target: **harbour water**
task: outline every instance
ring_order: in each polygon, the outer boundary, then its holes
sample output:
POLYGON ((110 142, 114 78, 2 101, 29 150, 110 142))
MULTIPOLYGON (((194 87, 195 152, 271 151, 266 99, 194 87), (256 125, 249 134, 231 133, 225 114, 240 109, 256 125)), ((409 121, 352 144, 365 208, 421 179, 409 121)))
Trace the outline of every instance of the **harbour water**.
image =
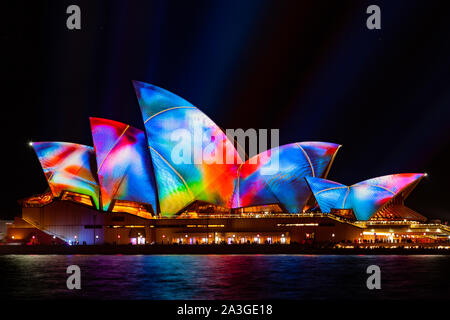
POLYGON ((412 299, 450 299, 450 255, 438 255, 301 255, 2 255, 0 259, 0 271, 1 277, 0 298, 5 299, 201 299, 344 299, 356 300, 389 299, 401 300, 412 299), (81 270, 81 290, 68 290, 66 284, 67 275, 66 270, 69 265, 78 265, 81 270), (365 271, 369 265, 378 265, 381 270, 381 290, 367 290, 366 281, 369 276, 365 271))

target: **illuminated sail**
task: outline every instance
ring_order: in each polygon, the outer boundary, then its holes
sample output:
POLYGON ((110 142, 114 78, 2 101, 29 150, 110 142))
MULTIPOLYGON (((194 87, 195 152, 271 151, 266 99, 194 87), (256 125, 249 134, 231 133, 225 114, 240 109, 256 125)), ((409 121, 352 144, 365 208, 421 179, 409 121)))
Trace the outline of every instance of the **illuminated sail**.
POLYGON ((307 177, 306 179, 322 212, 329 213, 331 209, 353 209, 358 220, 368 220, 384 205, 399 193, 409 191, 411 187, 417 183, 424 175, 420 173, 406 173, 404 174, 398 174, 388 175, 367 180, 358 183, 350 186, 346 186, 329 180, 307 177))
POLYGON ((237 208, 242 207, 260 205, 274 203, 281 203, 288 212, 302 212, 303 209, 311 193, 304 179, 306 176, 317 177, 325 177, 336 153, 340 146, 332 143, 316 142, 301 142, 281 146, 259 154, 252 159, 247 160, 239 169, 239 176, 236 187, 236 191, 233 200, 233 207, 237 208))
POLYGON ((234 158, 241 160, 233 145, 228 139, 222 130, 208 117, 197 108, 185 100, 161 88, 140 82, 133 82, 141 109, 147 134, 148 143, 154 167, 161 211, 162 215, 169 216, 175 214, 195 200, 199 200, 225 207, 230 207, 238 164, 226 164, 226 155, 227 151, 232 153, 234 158))
POLYGON ((95 207, 99 210, 99 189, 95 173, 95 153, 93 148, 88 146, 73 143, 59 142, 35 142, 32 145, 38 157, 51 190, 54 196, 60 196, 63 191, 69 191, 91 196, 95 207))
POLYGON ((97 163, 97 170, 101 193, 103 210, 112 210, 113 200, 125 200, 148 204, 152 205, 154 212, 156 212, 156 192, 150 156, 148 149, 144 132, 133 127, 120 122, 98 118, 90 118, 93 139, 97 163))

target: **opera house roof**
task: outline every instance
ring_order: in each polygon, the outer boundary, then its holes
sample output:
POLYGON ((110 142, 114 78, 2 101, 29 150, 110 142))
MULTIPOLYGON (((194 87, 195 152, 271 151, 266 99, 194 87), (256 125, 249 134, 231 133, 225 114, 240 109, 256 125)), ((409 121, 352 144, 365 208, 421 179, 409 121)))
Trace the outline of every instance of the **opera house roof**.
POLYGON ((93 206, 102 211, 112 211, 116 201, 127 201, 149 205, 158 216, 174 217, 195 201, 201 201, 220 207, 230 209, 262 205, 277 204, 284 212, 301 213, 312 203, 317 203, 323 213, 334 209, 352 209, 358 220, 367 220, 384 205, 401 193, 409 193, 423 176, 423 174, 398 174, 371 179, 349 186, 325 180, 338 150, 341 145, 324 142, 297 142, 270 149, 245 160, 222 129, 200 110, 184 99, 159 87, 135 81, 134 85, 142 115, 145 132, 121 122, 98 118, 90 118, 93 142, 93 147, 63 142, 36 142, 32 143, 46 177, 53 197, 60 197, 63 192, 72 192, 90 197, 93 206), (198 142, 202 148, 222 157, 220 163, 208 161, 193 161, 189 163, 174 161, 171 155, 181 142, 173 137, 175 132, 184 132, 188 135, 200 132, 202 139, 198 142), (271 171, 267 168, 272 157, 279 159, 277 169, 271 171), (225 159, 229 155, 235 160, 231 164, 225 159))
POLYGON ((397 196, 403 193, 403 200, 407 197, 411 191, 424 175, 419 173, 408 173, 404 174, 398 174, 388 175, 367 180, 348 186, 329 180, 311 177, 305 177, 322 212, 328 213, 333 209, 352 209, 355 215, 358 220, 368 220, 383 206, 387 204, 397 196))

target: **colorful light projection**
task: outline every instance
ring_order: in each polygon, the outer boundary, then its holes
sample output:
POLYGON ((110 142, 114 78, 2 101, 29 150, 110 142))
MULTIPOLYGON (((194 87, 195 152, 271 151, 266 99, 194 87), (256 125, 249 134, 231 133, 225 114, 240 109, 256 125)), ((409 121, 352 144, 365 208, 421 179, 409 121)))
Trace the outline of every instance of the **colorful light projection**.
POLYGON ((247 160, 239 169, 239 175, 236 185, 236 191, 233 200, 233 207, 235 208, 276 203, 280 203, 286 208, 288 212, 302 212, 311 192, 306 183, 303 177, 325 177, 337 151, 341 145, 331 143, 317 142, 301 142, 281 146, 259 154, 251 159, 247 160), (274 162, 278 158, 278 167, 274 162))
POLYGON ((172 216, 196 200, 202 201, 226 208, 239 208, 279 204, 289 212, 301 212, 307 203, 312 191, 323 212, 328 212, 332 209, 353 209, 358 220, 367 220, 381 207, 400 192, 406 197, 424 175, 420 174, 399 174, 370 179, 351 186, 347 186, 324 179, 340 146, 332 143, 316 142, 293 143, 266 151, 243 163, 237 151, 221 129, 201 111, 185 100, 161 88, 140 82, 134 82, 147 134, 146 142, 144 132, 119 122, 91 117, 92 132, 95 148, 77 144, 61 142, 40 142, 32 144, 39 159, 53 196, 60 196, 64 190, 67 196, 76 197, 83 195, 91 197, 95 207, 99 209, 100 189, 94 169, 98 168, 104 210, 113 210, 112 205, 115 201, 121 206, 129 207, 131 203, 137 204, 136 210, 148 216, 146 204, 151 204, 155 212, 158 189, 161 216, 172 216), (227 165, 231 153, 234 163, 227 165), (278 158, 277 165, 273 168, 273 160, 278 158), (186 157, 185 149, 193 152, 186 157), (153 178, 152 167, 157 180, 153 178))
POLYGON ((234 182, 240 158, 233 145, 228 139, 224 133, 214 122, 198 109, 185 100, 165 90, 152 85, 140 82, 134 82, 136 92, 143 116, 148 142, 156 176, 161 214, 165 216, 170 216, 178 212, 196 199, 225 207, 230 207, 234 188, 234 182), (225 164, 227 150, 232 153, 232 158, 237 159, 235 164, 225 164), (179 162, 180 150, 190 150, 189 154, 182 152, 182 158, 179 162), (220 161, 212 161, 213 158, 220 161), (176 155, 177 161, 173 160, 176 155))
POLYGON ((86 195, 91 196, 95 207, 99 210, 99 189, 95 173, 95 153, 93 148, 88 146, 78 144, 62 142, 34 142, 32 145, 38 157, 47 180, 54 197, 60 196, 63 191, 69 191, 86 195))
POLYGON ((101 194, 103 211, 112 211, 113 200, 127 200, 142 203, 151 204, 154 212, 156 212, 156 195, 155 182, 150 157, 144 132, 133 127, 120 122, 98 118, 90 118, 92 133, 97 164, 97 171, 101 194))
POLYGON ((358 220, 369 220, 384 204, 403 191, 405 197, 420 180, 425 175, 420 173, 406 173, 404 174, 396 174, 379 177, 363 181, 353 185, 347 186, 328 180, 310 177, 305 177, 322 212, 329 213, 331 209, 353 209, 358 220))

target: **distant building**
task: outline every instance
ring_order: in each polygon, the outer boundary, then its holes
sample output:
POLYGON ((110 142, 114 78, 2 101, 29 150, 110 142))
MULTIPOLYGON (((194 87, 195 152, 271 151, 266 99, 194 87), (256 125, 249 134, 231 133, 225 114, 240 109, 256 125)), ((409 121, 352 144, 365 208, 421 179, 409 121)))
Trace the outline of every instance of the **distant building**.
POLYGON ((340 145, 322 142, 299 142, 281 146, 244 160, 238 148, 212 120, 187 101, 158 87, 135 81, 135 87, 142 113, 145 131, 113 120, 90 118, 94 147, 64 142, 36 142, 31 144, 36 152, 49 185, 48 192, 21 200, 22 217, 17 217, 7 232, 7 241, 24 243, 113 244, 178 243, 188 244, 215 243, 314 243, 318 242, 373 243, 377 242, 396 243, 423 243, 449 241, 450 228, 439 223, 426 223, 426 217, 403 205, 405 200, 425 175, 420 173, 406 173, 383 176, 347 186, 326 179, 340 145), (199 132, 201 150, 216 155, 215 161, 174 161, 173 150, 188 150, 199 132), (227 155, 236 160, 233 164, 226 161, 227 155), (174 140, 173 132, 184 133, 174 140), (269 170, 276 158, 276 169, 269 170))

